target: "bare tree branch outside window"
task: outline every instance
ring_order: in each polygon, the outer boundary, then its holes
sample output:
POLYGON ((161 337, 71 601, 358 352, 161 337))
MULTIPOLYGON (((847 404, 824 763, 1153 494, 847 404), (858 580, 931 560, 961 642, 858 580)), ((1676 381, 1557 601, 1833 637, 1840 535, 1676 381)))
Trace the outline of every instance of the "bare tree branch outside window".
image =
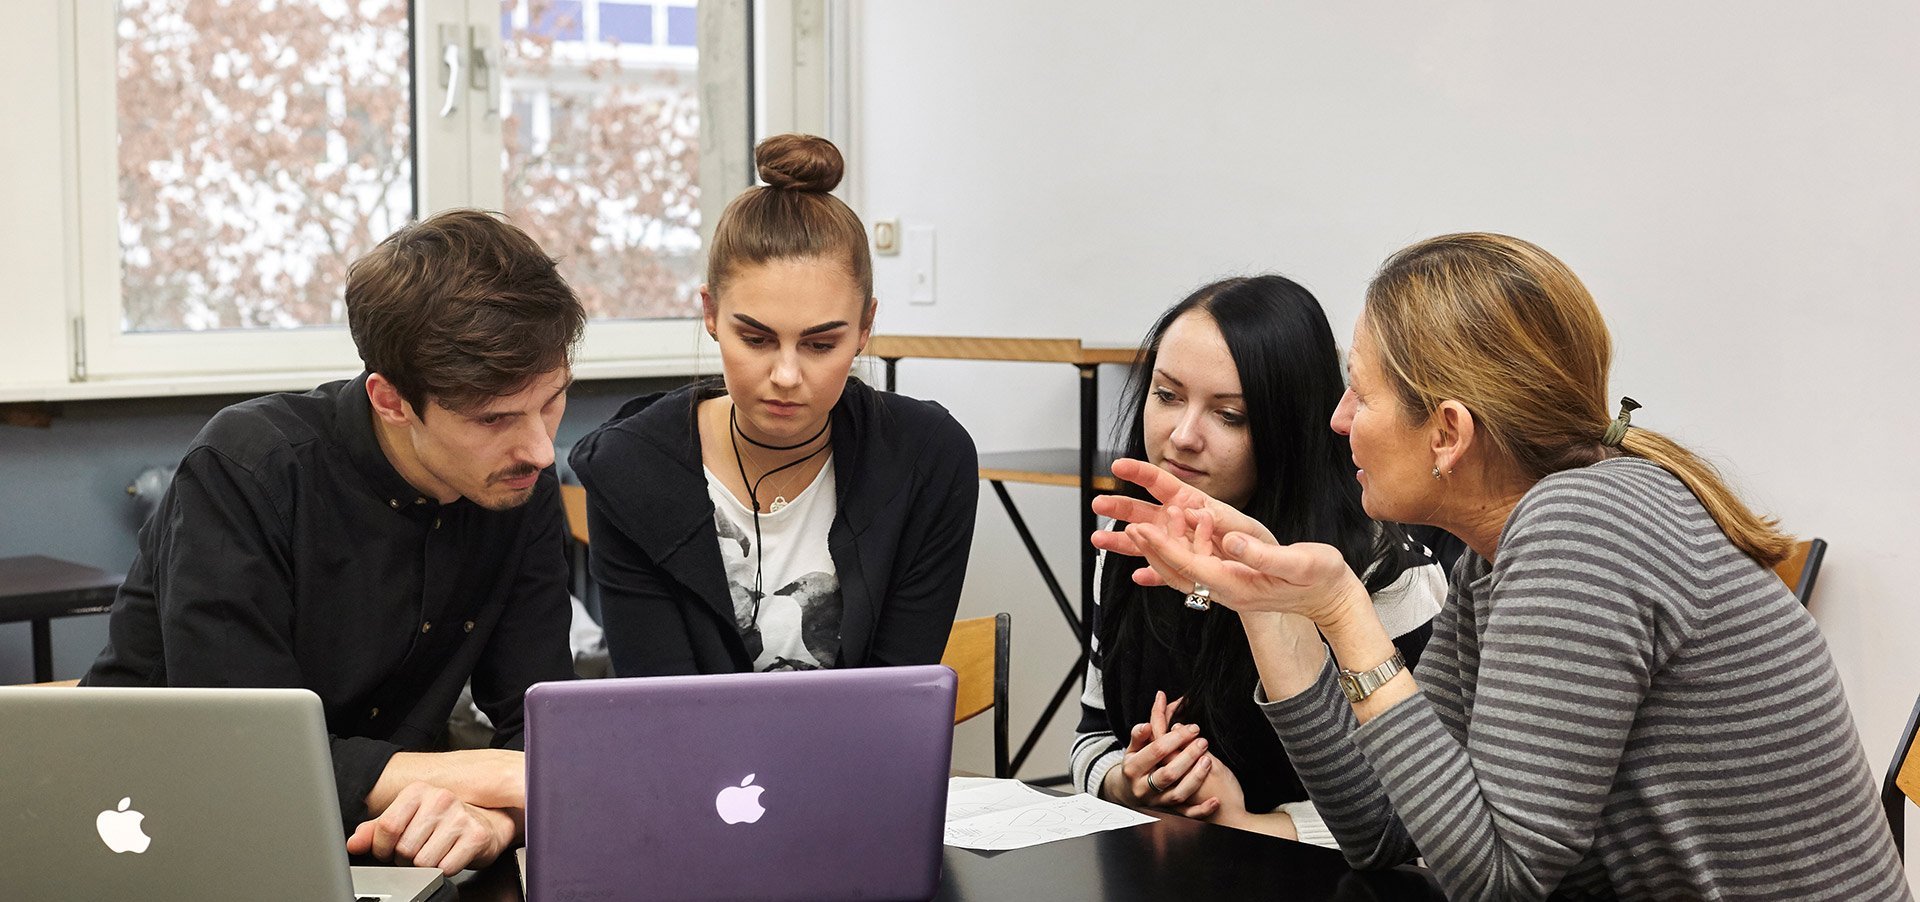
POLYGON ((594 319, 682 318, 698 315, 697 287, 703 275, 698 178, 699 108, 691 29, 693 7, 592 0, 597 22, 585 22, 588 4, 579 0, 502 0, 508 102, 504 125, 506 213, 562 262, 562 268, 594 319), (659 28, 652 22, 685 14, 685 33, 659 28), (644 44, 622 41, 619 26, 638 20, 626 34, 651 38, 644 44))
MULTIPOLYGON (((121 0, 118 33, 119 186, 124 330, 131 332, 302 327, 344 324, 343 290, 347 265, 415 215, 407 0, 121 0)), ((504 211, 554 255, 595 318, 675 318, 695 315, 704 259, 699 233, 698 98, 691 4, 627 0, 502 0, 504 211)))
POLYGON ((119 168, 124 329, 131 332, 294 327, 343 323, 345 267, 413 215, 406 0, 121 0, 118 40, 119 168))

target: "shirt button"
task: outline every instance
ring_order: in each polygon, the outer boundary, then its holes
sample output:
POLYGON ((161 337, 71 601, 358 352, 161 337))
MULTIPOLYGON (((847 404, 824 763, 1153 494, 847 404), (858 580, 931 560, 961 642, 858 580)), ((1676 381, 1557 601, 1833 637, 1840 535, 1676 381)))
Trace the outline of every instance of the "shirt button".
POLYGON ((468 633, 472 632, 475 626, 475 621, 466 621, 464 624, 464 631, 468 633))
POLYGON ((370 712, 369 717, 371 719, 377 719, 380 713, 380 707, 373 707, 370 712))
POLYGON ((430 622, 423 622, 421 629, 422 634, 429 632, 432 626, 430 622))
POLYGON ((394 499, 390 499, 389 504, 392 509, 399 509, 400 505, 399 501, 394 499))
POLYGON ((433 528, 437 530, 441 528, 442 522, 441 518, 436 518, 433 524, 433 528))

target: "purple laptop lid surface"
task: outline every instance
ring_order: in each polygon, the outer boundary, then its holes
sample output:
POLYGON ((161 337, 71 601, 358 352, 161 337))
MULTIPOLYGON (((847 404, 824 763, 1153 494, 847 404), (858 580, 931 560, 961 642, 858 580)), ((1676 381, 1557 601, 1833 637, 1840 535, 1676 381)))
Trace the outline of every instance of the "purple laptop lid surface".
POLYGON ((785 673, 635 678, 540 684, 527 693, 528 887, 531 902, 619 899, 739 900, 928 899, 937 889, 951 749, 955 678, 951 669, 935 665, 785 673))

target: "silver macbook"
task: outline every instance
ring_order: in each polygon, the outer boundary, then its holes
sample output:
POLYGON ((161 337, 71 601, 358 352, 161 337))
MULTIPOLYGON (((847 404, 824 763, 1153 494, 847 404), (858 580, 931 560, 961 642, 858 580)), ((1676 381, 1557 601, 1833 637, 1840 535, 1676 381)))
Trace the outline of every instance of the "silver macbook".
POLYGON ((88 900, 348 902, 357 898, 393 902, 425 901, 447 884, 436 869, 349 868, 320 700, 306 689, 0 688, 0 880, 9 899, 88 900))
POLYGON ((525 879, 533 902, 635 898, 666 900, 898 900, 931 898, 938 889, 955 689, 954 671, 939 665, 780 673, 614 679, 538 684, 527 694, 528 836, 525 879))

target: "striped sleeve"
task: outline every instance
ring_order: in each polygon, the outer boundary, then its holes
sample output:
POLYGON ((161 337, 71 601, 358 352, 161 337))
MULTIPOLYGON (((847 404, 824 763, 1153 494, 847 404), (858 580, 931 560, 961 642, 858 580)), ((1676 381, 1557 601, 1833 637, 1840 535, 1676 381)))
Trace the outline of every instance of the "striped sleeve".
POLYGON ((1081 701, 1082 715, 1070 752, 1070 775, 1075 786, 1082 791, 1098 797, 1107 772, 1124 758, 1125 747, 1108 728, 1105 715, 1103 682, 1100 670, 1090 662, 1087 669, 1081 701))
POLYGON ((1311 801, 1282 803, 1277 810, 1288 815, 1294 826, 1295 838, 1301 842, 1328 848, 1338 848, 1337 842, 1318 811, 1311 801))
POLYGON ((1451 899, 1623 898, 1910 899, 1838 677, 1814 622, 1772 574, 1733 546, 1685 484, 1654 464, 1621 458, 1549 477, 1528 493, 1508 519, 1495 561, 1464 557, 1414 676, 1420 690, 1359 727, 1325 664, 1316 685, 1292 698, 1262 705, 1330 829, 1355 867, 1389 866, 1418 851, 1451 899))
POLYGON ((1632 728, 1659 665, 1654 609, 1641 603, 1628 588, 1639 584, 1624 550, 1638 543, 1620 533, 1622 523, 1575 499, 1544 495, 1517 511, 1500 551, 1480 625, 1478 676, 1465 740, 1446 728, 1428 697, 1418 692, 1354 732, 1354 740, 1373 766, 1410 834, 1451 898, 1541 899, 1552 893, 1591 849, 1632 728))
MULTIPOLYGON (((1107 772, 1124 758, 1126 743, 1113 734, 1106 714, 1104 682, 1098 624, 1102 601, 1100 595, 1107 553, 1103 549, 1096 554, 1093 582, 1095 620, 1087 624, 1090 654, 1080 701, 1082 716, 1070 749, 1069 776, 1080 791, 1099 797, 1107 772)), ((1102 518, 1102 528, 1107 528, 1112 522, 1102 518)))
POLYGON ((1387 868, 1409 861, 1419 855, 1397 817, 1383 786, 1352 737, 1358 723, 1344 695, 1337 689, 1333 659, 1328 655, 1313 686, 1289 698, 1270 702, 1257 684, 1254 699, 1274 729, 1321 818, 1326 831, 1338 845, 1350 865, 1356 869, 1387 868))

